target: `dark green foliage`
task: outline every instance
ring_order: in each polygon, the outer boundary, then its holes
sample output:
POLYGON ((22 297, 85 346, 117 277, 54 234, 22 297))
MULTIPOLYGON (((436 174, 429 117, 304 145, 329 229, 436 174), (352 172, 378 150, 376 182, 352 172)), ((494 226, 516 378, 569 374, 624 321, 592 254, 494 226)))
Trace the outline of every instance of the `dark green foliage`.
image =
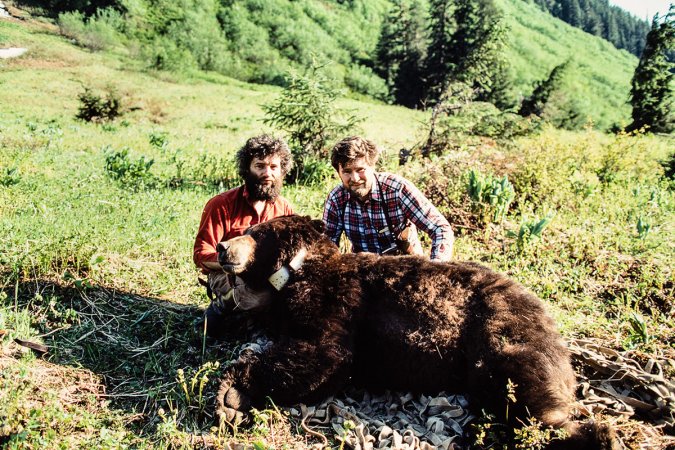
POLYGON ((121 99, 117 92, 112 87, 108 87, 104 98, 87 87, 84 91, 77 96, 80 104, 76 118, 89 122, 104 122, 113 120, 122 114, 122 104, 121 99))
POLYGON ((354 91, 385 101, 389 99, 389 90, 384 80, 375 74, 371 68, 359 65, 353 65, 348 68, 344 78, 345 85, 354 91))
MULTIPOLYGON (((430 43, 428 48, 425 72, 427 101, 433 104, 439 102, 450 82, 462 82, 472 87, 480 100, 489 100, 495 87, 506 88, 508 72, 503 54, 506 28, 503 23, 503 19, 493 0, 455 0, 454 2, 442 1, 432 1, 430 7, 430 43)), ((495 97, 504 98, 504 94, 494 92, 495 97)))
POLYGON ((470 85, 475 89, 479 100, 487 100, 498 84, 502 89, 505 83, 503 80, 508 74, 505 60, 502 53, 504 49, 506 31, 502 15, 498 10, 492 0, 457 0, 454 16, 457 28, 453 34, 450 45, 452 58, 455 62, 452 78, 470 85), (502 81, 496 83, 498 76, 502 81))
POLYGON ((16 167, 4 167, 0 169, 0 186, 4 187, 8 187, 19 183, 21 179, 21 175, 16 167))
MULTIPOLYGON (((476 100, 492 102, 503 110, 514 108, 515 98, 545 76, 540 69, 568 57, 569 49, 579 45, 576 34, 564 32, 557 42, 551 33, 561 33, 556 22, 531 4, 518 0, 499 2, 499 13, 489 0, 434 1, 426 0, 383 0, 344 2, 317 0, 125 0, 119 12, 89 17, 70 15, 70 25, 78 42, 91 48, 121 47, 126 45, 150 68, 191 74, 198 69, 210 70, 244 81, 285 86, 285 74, 292 70, 302 71, 311 64, 313 54, 321 61, 330 61, 325 70, 326 75, 335 85, 379 99, 413 107, 432 106, 443 90, 443 84, 464 80, 476 90, 476 100), (393 12, 381 28, 388 9, 393 12), (502 47, 505 33, 509 41, 509 46, 502 47), (499 21, 502 10, 507 22, 499 21), (377 44, 381 31, 383 39, 377 44)), ((577 124, 591 116, 598 127, 606 128, 612 123, 625 122, 629 112, 625 99, 628 78, 624 69, 634 63, 626 54, 611 51, 604 43, 595 41, 579 57, 579 68, 570 79, 571 88, 565 102, 576 103, 581 113, 566 122, 577 124), (617 65, 601 65, 602 55, 617 65)))
POLYGON ((422 80, 424 59, 426 51, 424 13, 420 2, 416 0, 397 0, 383 24, 375 55, 377 73, 385 80, 396 103, 409 107, 415 107, 420 106, 424 96, 422 80))
POLYGON ((288 0, 270 0, 263 2, 256 0, 245 0, 236 2, 222 2, 218 17, 224 37, 228 42, 233 61, 224 73, 249 81, 282 85, 285 81, 284 76, 289 70, 309 67, 317 55, 336 64, 328 76, 366 95, 383 96, 382 81, 374 74, 368 71, 383 11, 386 4, 384 0, 367 2, 336 4, 332 2, 299 2, 288 0))
POLYGON ((452 50, 450 46, 454 24, 453 10, 449 1, 445 0, 431 0, 429 10, 430 23, 429 24, 429 45, 427 49, 427 56, 425 64, 425 95, 427 99, 436 102, 440 99, 449 82, 449 74, 453 72, 455 62, 452 59, 452 50))
POLYGON ((570 64, 569 60, 561 64, 554 67, 548 77, 537 84, 532 94, 523 101, 518 114, 524 117, 531 115, 535 115, 540 117, 543 115, 544 109, 552 94, 561 87, 563 77, 570 64))
POLYGON ((635 71, 631 82, 632 86, 630 96, 633 122, 629 125, 628 130, 635 130, 647 127, 650 131, 669 133, 675 128, 672 110, 672 85, 674 64, 668 60, 667 53, 675 47, 675 8, 672 4, 669 12, 660 23, 656 16, 652 23, 652 28, 647 37, 647 41, 639 63, 635 71))
POLYGON ((69 12, 59 14, 58 19, 59 30, 61 34, 76 42, 80 45, 93 51, 99 51, 116 46, 121 43, 122 33, 125 31, 126 23, 125 19, 120 12, 112 8, 98 9, 95 13, 88 17, 79 11, 69 12))
POLYGON ((328 144, 352 130, 362 120, 346 110, 339 108, 334 104, 341 92, 331 84, 319 67, 314 66, 307 75, 301 75, 293 74, 288 77, 288 85, 276 100, 263 106, 265 114, 264 123, 275 127, 287 133, 290 146, 293 152, 296 166, 294 173, 289 174, 291 181, 303 178, 304 164, 305 159, 310 156, 326 157, 328 144))
POLYGON ((667 159, 661 162, 661 166, 663 167, 664 171, 664 176, 671 181, 675 181, 675 153, 671 153, 667 159))
POLYGON ((59 13, 76 11, 81 12, 88 16, 93 15, 98 9, 102 9, 112 7, 119 10, 124 10, 121 0, 49 0, 45 1, 31 0, 20 0, 15 3, 29 6, 42 8, 44 12, 56 17, 59 13))

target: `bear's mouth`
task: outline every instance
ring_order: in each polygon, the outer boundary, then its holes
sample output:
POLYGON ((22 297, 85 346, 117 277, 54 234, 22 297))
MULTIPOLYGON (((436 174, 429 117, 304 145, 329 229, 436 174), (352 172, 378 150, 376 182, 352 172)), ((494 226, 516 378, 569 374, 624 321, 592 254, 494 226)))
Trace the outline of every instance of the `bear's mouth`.
POLYGON ((226 263, 221 262, 221 266, 224 272, 235 275, 239 274, 243 272, 245 267, 245 264, 230 262, 224 262, 226 263))

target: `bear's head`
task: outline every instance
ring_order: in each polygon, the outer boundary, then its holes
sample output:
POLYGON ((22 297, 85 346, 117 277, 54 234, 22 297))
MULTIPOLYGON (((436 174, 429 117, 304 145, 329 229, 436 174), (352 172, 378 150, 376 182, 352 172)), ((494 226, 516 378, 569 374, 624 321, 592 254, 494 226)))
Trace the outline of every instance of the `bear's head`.
MULTIPOLYGON (((319 244, 323 246, 332 246, 333 250, 328 253, 337 252, 337 248, 323 235, 324 225, 321 220, 314 220, 308 217, 294 215, 281 217, 250 227, 244 235, 219 243, 217 247, 218 255, 218 260, 224 271, 239 276, 250 287, 257 290, 270 288, 270 284, 280 290, 275 284, 275 279, 271 277, 286 268, 297 269, 307 255, 319 244)), ((325 256, 326 251, 322 250, 325 256)))

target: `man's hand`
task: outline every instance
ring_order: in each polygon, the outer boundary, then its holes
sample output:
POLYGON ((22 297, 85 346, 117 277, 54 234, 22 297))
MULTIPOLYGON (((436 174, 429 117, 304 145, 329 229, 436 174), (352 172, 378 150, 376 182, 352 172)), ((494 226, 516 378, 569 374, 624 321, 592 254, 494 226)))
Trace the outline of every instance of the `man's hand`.
POLYGON ((210 270, 217 271, 222 271, 222 266, 216 261, 204 261, 206 262, 202 262, 202 266, 210 270))
POLYGON ((235 303, 235 309, 246 310, 256 309, 267 305, 271 300, 271 290, 262 290, 260 291, 254 290, 248 287, 241 278, 235 276, 235 280, 233 290, 233 299, 235 303))

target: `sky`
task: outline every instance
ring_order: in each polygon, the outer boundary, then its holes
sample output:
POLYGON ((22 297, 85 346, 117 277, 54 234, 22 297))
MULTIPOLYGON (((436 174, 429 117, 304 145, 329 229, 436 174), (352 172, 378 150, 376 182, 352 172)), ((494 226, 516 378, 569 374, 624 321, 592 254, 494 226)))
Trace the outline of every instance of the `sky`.
POLYGON ((662 15, 668 12, 669 5, 672 1, 668 0, 609 0, 609 3, 621 7, 641 19, 646 19, 650 23, 655 13, 662 15))

